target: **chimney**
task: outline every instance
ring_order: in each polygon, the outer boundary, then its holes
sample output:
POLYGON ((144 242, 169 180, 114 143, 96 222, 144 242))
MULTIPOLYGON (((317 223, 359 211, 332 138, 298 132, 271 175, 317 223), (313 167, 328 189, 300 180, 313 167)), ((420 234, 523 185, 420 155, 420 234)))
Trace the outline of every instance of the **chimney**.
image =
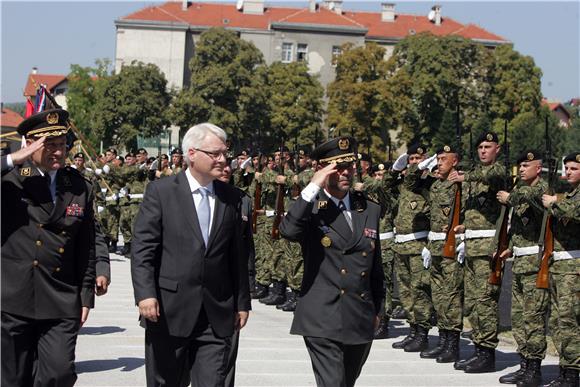
POLYGON ((188 9, 189 3, 187 0, 182 0, 182 10, 185 11, 188 9))
POLYGON ((37 74, 38 70, 38 69, 37 67, 33 67, 31 71, 31 74, 37 74))
POLYGON ((341 0, 324 0, 324 5, 323 3, 324 8, 325 8, 336 13, 340 15, 342 14, 342 5, 343 1, 341 0))
POLYGON ((317 5, 316 0, 309 0, 309 12, 313 13, 316 12, 317 5))
POLYGON ((382 7, 381 20, 383 22, 394 22, 395 20, 395 4, 393 3, 381 3, 382 7))
POLYGON ((243 14, 259 15, 263 15, 264 13, 264 0, 244 0, 243 3, 243 14))
POLYGON ((434 13, 434 17, 432 21, 433 21, 436 26, 440 26, 441 24, 442 19, 441 18, 441 5, 434 5, 432 8, 432 12, 434 13))

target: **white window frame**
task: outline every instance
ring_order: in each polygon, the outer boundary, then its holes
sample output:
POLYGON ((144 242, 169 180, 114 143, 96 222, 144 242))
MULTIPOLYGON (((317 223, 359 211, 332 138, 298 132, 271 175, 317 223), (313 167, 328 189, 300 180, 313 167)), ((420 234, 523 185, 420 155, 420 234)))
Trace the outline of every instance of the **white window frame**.
POLYGON ((289 42, 284 42, 282 43, 281 56, 281 62, 284 63, 291 63, 293 60, 294 55, 293 54, 294 48, 294 44, 289 42))
POLYGON ((297 49, 296 60, 299 62, 308 62, 308 44, 303 43, 299 43, 298 45, 297 43, 297 49), (302 54, 302 59, 301 57, 302 54))
POLYGON ((337 65, 338 55, 339 57, 342 53, 342 51, 341 46, 332 46, 332 54, 331 52, 332 59, 332 63, 333 67, 336 67, 337 65))

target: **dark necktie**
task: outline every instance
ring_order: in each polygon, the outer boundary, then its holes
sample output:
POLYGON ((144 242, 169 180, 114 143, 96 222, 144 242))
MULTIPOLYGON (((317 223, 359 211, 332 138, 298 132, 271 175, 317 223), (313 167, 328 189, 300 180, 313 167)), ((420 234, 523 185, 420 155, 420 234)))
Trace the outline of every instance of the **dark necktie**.
POLYGON ((341 200, 338 205, 339 210, 342 212, 352 232, 353 227, 352 225, 352 221, 346 212, 347 212, 347 209, 343 201, 341 200))

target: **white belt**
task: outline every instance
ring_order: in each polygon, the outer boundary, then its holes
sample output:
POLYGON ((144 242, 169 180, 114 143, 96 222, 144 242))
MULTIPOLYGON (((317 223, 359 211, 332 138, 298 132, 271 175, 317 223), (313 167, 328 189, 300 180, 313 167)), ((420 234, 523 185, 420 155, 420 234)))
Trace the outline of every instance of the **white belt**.
POLYGON ((554 260, 566 260, 571 259, 580 258, 580 250, 572 250, 570 251, 564 251, 554 252, 553 255, 554 260))
POLYGON ((430 241, 438 241, 445 240, 446 238, 446 233, 440 232, 436 232, 430 231, 428 235, 429 242, 430 241))
POLYGON ((266 217, 273 217, 275 215, 275 211, 273 210, 265 210, 265 213, 266 217))
POLYGON ((402 243, 415 240, 422 239, 427 237, 429 233, 428 231, 421 231, 419 232, 407 234, 397 234, 395 237, 395 242, 398 243, 402 243))
POLYGON ((117 195, 113 195, 111 196, 106 196, 105 199, 107 201, 117 201, 118 197, 117 195))
POLYGON ((144 194, 130 194, 128 195, 130 199, 142 199, 144 196, 144 194))
POLYGON ((539 246, 535 245, 537 246, 519 247, 513 247, 513 254, 515 257, 520 256, 531 255, 538 254, 539 250, 539 246))
POLYGON ((380 233, 379 235, 379 239, 381 240, 385 240, 394 238, 395 235, 394 232, 387 232, 385 233, 380 233))
POLYGON ((496 231, 495 229, 481 230, 471 230, 469 229, 465 231, 465 239, 487 238, 491 238, 495 236, 496 231))

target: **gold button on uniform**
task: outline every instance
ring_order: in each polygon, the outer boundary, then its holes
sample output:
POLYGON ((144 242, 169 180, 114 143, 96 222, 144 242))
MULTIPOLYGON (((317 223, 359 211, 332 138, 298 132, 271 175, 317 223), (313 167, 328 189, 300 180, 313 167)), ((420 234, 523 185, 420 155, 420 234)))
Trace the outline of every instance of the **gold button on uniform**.
POLYGON ((38 240, 37 239, 36 244, 37 246, 41 246, 42 245, 42 241, 38 240))
POLYGON ((365 277, 366 276, 366 272, 364 271, 362 272, 361 273, 361 277, 365 277))
POLYGON ((33 266, 35 266, 35 267, 39 265, 39 264, 38 260, 34 260, 33 262, 33 266))
POLYGON ((38 229, 39 228, 43 228, 43 224, 37 224, 38 229))
POLYGON ((55 270, 55 272, 58 272, 56 273, 60 272, 61 268, 60 267, 56 267, 55 270))
POLYGON ((341 295, 344 295, 345 291, 344 289, 341 289, 340 292, 341 295))
POLYGON ((346 269, 342 268, 340 271, 341 274, 344 275, 347 273, 346 269))
POLYGON ((362 256, 365 257, 367 256, 367 252, 362 252, 362 256))
POLYGON ((62 254, 63 254, 65 250, 64 249, 63 247, 60 247, 58 250, 59 253, 62 254))

